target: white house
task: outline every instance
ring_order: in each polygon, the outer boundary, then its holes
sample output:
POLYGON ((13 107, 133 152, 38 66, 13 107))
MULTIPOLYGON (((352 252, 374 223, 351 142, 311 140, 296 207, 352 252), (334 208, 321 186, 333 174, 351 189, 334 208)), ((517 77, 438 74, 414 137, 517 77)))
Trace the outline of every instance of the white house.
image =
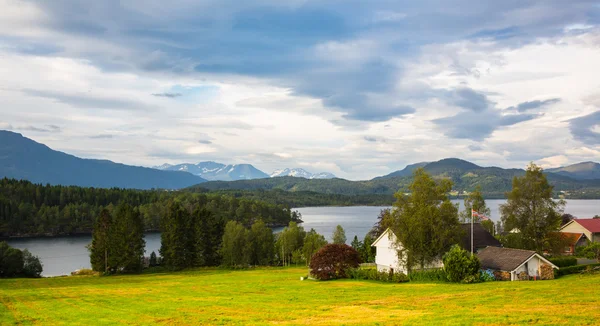
MULTIPOLYGON (((400 257, 399 253, 403 248, 401 244, 397 242, 397 238, 393 231, 388 228, 373 242, 372 246, 376 247, 376 255, 375 262, 377 266, 377 270, 381 272, 387 272, 391 270, 394 272, 399 272, 407 274, 408 270, 406 264, 406 257, 400 257)), ((425 268, 438 268, 443 267, 443 263, 441 259, 430 264, 425 268)))
POLYGON ((487 247, 477 253, 482 269, 487 269, 509 273, 511 281, 518 280, 521 273, 526 272, 528 277, 540 279, 542 275, 542 265, 546 264, 557 270, 558 267, 534 251, 508 248, 492 247, 487 247))
MULTIPOLYGON (((397 242, 397 237, 389 227, 375 240, 372 246, 376 247, 376 256, 375 261, 378 271, 389 271, 391 268, 395 272, 407 273, 406 258, 399 258, 399 251, 402 250, 402 245, 397 242)), ((459 244, 466 250, 471 250, 471 243, 473 244, 475 252, 489 246, 502 246, 496 239, 478 223, 473 224, 473 241, 471 241, 471 223, 462 224, 463 233, 459 244)), ((425 267, 428 268, 439 268, 443 267, 443 261, 440 259, 425 267)))
POLYGON ((372 246, 376 248, 376 254, 375 261, 378 271, 388 271, 392 270, 395 272, 407 273, 406 264, 405 259, 399 259, 398 251, 402 249, 402 246, 396 243, 397 239, 396 235, 388 228, 373 242, 372 246))

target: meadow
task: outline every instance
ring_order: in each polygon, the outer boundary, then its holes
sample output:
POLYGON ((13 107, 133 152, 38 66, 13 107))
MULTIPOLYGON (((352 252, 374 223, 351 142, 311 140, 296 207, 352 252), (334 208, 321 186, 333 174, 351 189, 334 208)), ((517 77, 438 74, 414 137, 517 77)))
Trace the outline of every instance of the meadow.
POLYGON ((369 281, 341 280, 323 282, 299 279, 308 271, 304 268, 291 267, 233 271, 214 269, 205 269, 183 272, 116 276, 108 277, 84 276, 40 279, 0 279, 0 324, 40 325, 161 324, 175 325, 194 324, 304 324, 317 325, 340 324, 419 324, 541 324, 596 325, 600 323, 600 275, 569 275, 553 281, 493 282, 474 284, 424 283, 408 283, 394 284, 369 281))

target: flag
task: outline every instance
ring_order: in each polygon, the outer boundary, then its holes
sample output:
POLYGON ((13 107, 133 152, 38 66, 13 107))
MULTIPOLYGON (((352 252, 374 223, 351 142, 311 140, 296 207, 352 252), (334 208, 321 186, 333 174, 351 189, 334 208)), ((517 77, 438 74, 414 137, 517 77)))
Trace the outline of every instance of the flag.
POLYGON ((472 217, 477 217, 481 219, 479 220, 486 221, 491 219, 487 216, 474 210, 472 210, 472 217))

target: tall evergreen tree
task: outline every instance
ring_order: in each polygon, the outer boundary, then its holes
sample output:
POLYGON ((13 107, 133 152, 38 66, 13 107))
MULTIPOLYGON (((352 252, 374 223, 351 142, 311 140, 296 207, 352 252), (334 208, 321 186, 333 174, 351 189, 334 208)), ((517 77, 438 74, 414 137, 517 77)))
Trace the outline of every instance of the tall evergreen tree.
POLYGON ((352 242, 351 241, 351 246, 360 253, 361 250, 363 245, 361 241, 358 239, 357 235, 355 235, 352 242))
POLYGON ((173 200, 168 203, 166 215, 161 219, 161 243, 160 254, 163 259, 163 263, 167 268, 175 270, 182 269, 188 267, 189 263, 185 261, 186 232, 185 228, 186 224, 185 221, 189 220, 189 215, 186 209, 177 201, 173 200))
POLYGON ((367 263, 371 263, 375 262, 375 248, 371 246, 375 240, 373 236, 370 232, 365 235, 365 236, 362 242, 362 247, 359 253, 361 254, 362 261, 367 263))
POLYGON ((541 167, 531 163, 528 167, 524 176, 514 178, 512 184, 512 190, 506 194, 507 198, 506 204, 500 205, 501 217, 505 230, 510 230, 517 229, 520 240, 520 247, 523 249, 535 250, 541 253, 544 248, 544 242, 547 240, 549 232, 556 231, 560 226, 562 219, 562 215, 565 203, 563 200, 556 201, 552 199, 553 187, 548 182, 541 167))
POLYGON ((195 228, 196 232, 196 248, 197 252, 196 259, 196 266, 218 266, 220 263, 220 256, 219 249, 221 245, 222 237, 224 230, 223 220, 215 214, 211 213, 208 209, 198 207, 194 212, 196 224, 195 228))
POLYGON ((336 228, 333 233, 332 238, 334 244, 345 244, 347 239, 343 228, 341 225, 337 225, 336 228))
POLYGON ((447 195, 452 188, 452 182, 446 178, 436 182, 422 167, 413 172, 413 182, 409 185, 410 194, 406 195, 402 192, 395 193, 397 200, 394 205, 393 216, 393 230, 397 237, 398 241, 402 246, 401 255, 406 258, 408 269, 418 266, 422 269, 434 261, 438 260, 449 249, 451 245, 457 243, 461 232, 458 217, 458 209, 449 199, 447 195))
POLYGON ((110 270, 108 263, 108 258, 113 256, 109 250, 110 246, 110 240, 109 238, 112 227, 112 217, 108 209, 103 208, 96 220, 92 235, 92 242, 88 248, 90 252, 90 260, 93 271, 106 272, 110 270))

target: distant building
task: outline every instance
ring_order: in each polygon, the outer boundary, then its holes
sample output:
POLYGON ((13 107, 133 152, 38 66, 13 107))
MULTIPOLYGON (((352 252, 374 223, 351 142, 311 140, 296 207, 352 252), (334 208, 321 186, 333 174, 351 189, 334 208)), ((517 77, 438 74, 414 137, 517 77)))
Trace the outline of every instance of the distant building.
POLYGON ((600 242, 600 219, 593 219, 590 218, 586 219, 576 219, 572 220, 561 227, 560 232, 575 233, 583 233, 589 241, 596 242, 600 242))
POLYGON ((548 235, 563 247, 560 252, 563 255, 573 255, 577 247, 588 245, 589 241, 587 237, 584 233, 560 232, 553 232, 548 235))

